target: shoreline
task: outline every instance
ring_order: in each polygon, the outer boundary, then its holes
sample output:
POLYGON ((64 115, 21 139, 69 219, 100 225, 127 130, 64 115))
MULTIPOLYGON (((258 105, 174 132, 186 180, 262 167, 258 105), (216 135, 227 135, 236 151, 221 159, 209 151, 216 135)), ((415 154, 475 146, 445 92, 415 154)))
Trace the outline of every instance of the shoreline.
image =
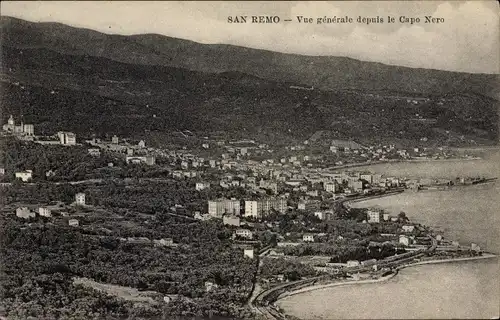
POLYGON ((319 285, 315 285, 284 293, 278 297, 274 303, 277 303, 278 301, 290 296, 309 292, 333 287, 351 285, 356 285, 376 283, 384 282, 389 280, 393 278, 398 275, 399 271, 406 268, 424 265, 446 263, 450 263, 471 261, 484 260, 489 259, 498 258, 498 256, 494 254, 489 253, 485 253, 481 256, 473 257, 456 258, 438 259, 434 260, 422 261, 410 264, 397 267, 394 272, 386 276, 377 279, 355 280, 341 281, 343 282, 328 283, 319 285))
POLYGON ((383 161, 379 160, 369 162, 359 163, 346 164, 338 166, 334 166, 326 168, 332 170, 345 169, 359 167, 367 167, 384 164, 407 163, 415 163, 430 162, 428 163, 437 162, 445 162, 468 161, 472 161, 485 160, 484 158, 478 157, 474 157, 470 158, 459 158, 437 159, 430 158, 426 159, 391 159, 383 161))

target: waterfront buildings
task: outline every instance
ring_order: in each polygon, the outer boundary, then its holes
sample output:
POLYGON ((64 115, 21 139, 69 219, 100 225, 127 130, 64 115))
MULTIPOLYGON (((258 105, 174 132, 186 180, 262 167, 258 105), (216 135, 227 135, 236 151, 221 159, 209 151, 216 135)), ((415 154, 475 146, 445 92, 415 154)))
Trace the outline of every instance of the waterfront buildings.
POLYGON ((336 181, 332 182, 328 182, 324 183, 324 189, 325 191, 333 193, 337 193, 339 191, 339 187, 336 181))
POLYGON ((371 209, 367 211, 367 216, 369 224, 370 223, 380 223, 382 216, 382 212, 378 210, 374 209, 371 209))

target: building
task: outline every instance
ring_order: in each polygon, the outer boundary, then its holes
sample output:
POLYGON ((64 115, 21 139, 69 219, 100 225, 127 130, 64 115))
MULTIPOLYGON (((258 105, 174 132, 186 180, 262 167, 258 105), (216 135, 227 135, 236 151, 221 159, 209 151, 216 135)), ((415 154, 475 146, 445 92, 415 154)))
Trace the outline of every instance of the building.
POLYGON ((129 164, 138 164, 155 165, 156 161, 155 157, 153 156, 126 156, 126 163, 129 164))
POLYGON ((236 226, 239 227, 240 225, 240 218, 236 216, 225 216, 227 215, 223 216, 223 224, 226 225, 236 226))
POLYGON ((242 237, 242 238, 251 239, 253 238, 253 234, 250 230, 246 229, 237 229, 235 232, 235 236, 242 237))
POLYGON ((311 211, 315 210, 319 210, 321 202, 318 200, 310 200, 308 201, 299 201, 297 209, 300 210, 311 211))
POLYGON ((86 202, 85 193, 77 193, 75 196, 75 201, 76 205, 80 205, 85 206, 86 202))
POLYGON ((112 138, 111 142, 114 144, 118 144, 119 143, 119 139, 118 136, 114 135, 112 138))
POLYGON ((269 214, 272 209, 282 214, 286 213, 287 205, 286 199, 282 198, 268 198, 270 199, 250 200, 245 200, 245 216, 248 217, 261 218, 269 214))
POLYGON ((373 183, 373 175, 371 174, 361 174, 360 179, 363 180, 364 180, 371 184, 373 183))
POLYGON ((101 153, 99 148, 89 148, 88 150, 88 154, 95 157, 100 157, 101 153))
POLYGON ((27 182, 31 180, 32 178, 33 171, 31 170, 23 170, 25 171, 17 172, 15 174, 15 178, 18 179, 22 180, 23 182, 27 182))
POLYGON ((208 201, 208 212, 210 216, 220 218, 225 214, 227 214, 239 216, 241 213, 241 208, 240 201, 238 200, 220 199, 222 200, 218 200, 208 201))
POLYGON ((249 257, 247 258, 253 259, 254 257, 254 249, 252 248, 247 248, 249 249, 244 249, 243 253, 244 255, 244 257, 249 257))
POLYGON ((34 125, 32 124, 24 124, 23 133, 28 136, 34 136, 34 125))
POLYGON ((68 145, 66 146, 76 145, 76 134, 75 134, 71 132, 62 132, 62 131, 57 133, 61 145, 68 145))
POLYGON ((218 286, 218 285, 209 281, 207 281, 204 283, 205 287, 205 291, 208 292, 209 292, 219 287, 218 286))
POLYGON ((404 235, 400 235, 399 238, 399 243, 405 246, 409 246, 410 244, 410 238, 408 236, 404 235))
POLYGON ((71 226, 79 226, 79 221, 76 219, 69 219, 68 221, 68 225, 71 226))
POLYGON ((348 182, 348 186, 354 190, 356 191, 360 191, 363 190, 363 183, 364 182, 360 181, 349 180, 348 182))
POLYGON ((358 150, 363 148, 364 147, 360 144, 354 141, 340 140, 332 140, 331 145, 331 147, 335 147, 340 151, 358 150))
POLYGON ((334 212, 324 211, 318 211, 314 212, 314 215, 321 220, 328 220, 333 213, 334 212))
POLYGON ((27 219, 31 218, 35 218, 35 212, 32 212, 29 208, 25 207, 20 207, 16 209, 16 216, 20 218, 27 219))
POLYGON ((197 182, 195 185, 195 190, 200 191, 205 189, 209 189, 210 187, 210 183, 201 182, 197 182))
POLYGON ((357 260, 350 260, 348 261, 347 262, 347 267, 356 267, 360 265, 360 262, 357 260))
POLYGON ((325 191, 333 193, 337 193, 339 191, 338 186, 339 185, 335 182, 325 182, 323 186, 325 191))
POLYGON ((5 173, 5 168, 1 167, 3 168, 0 168, 0 175, 4 175, 5 173))
POLYGON ((21 125, 17 125, 16 126, 14 118, 11 114, 6 124, 3 125, 2 129, 7 132, 16 134, 30 136, 34 136, 34 125, 32 124, 25 124, 21 121, 21 125))
POLYGON ((140 140, 142 141, 139 141, 138 146, 140 148, 145 148, 146 145, 144 140, 140 140))
POLYGON ((39 215, 42 216, 47 217, 51 217, 51 210, 45 207, 40 207, 39 210, 39 215))
POLYGON ((261 218, 262 216, 262 203, 263 202, 254 200, 252 201, 246 200, 245 203, 245 216, 248 217, 261 218))
POLYGON ((415 226, 413 225, 406 225, 402 226, 403 231, 409 233, 413 232, 415 228, 415 226))
POLYGON ((303 241, 306 242, 313 242, 315 241, 314 236, 313 234, 304 234, 303 237, 303 241))
POLYGON ((173 246, 175 245, 172 238, 164 238, 157 240, 153 240, 153 245, 156 246, 173 246))
POLYGON ((377 210, 375 210, 371 209, 367 211, 368 222, 371 223, 380 223, 382 216, 381 218, 382 214, 381 211, 377 210))

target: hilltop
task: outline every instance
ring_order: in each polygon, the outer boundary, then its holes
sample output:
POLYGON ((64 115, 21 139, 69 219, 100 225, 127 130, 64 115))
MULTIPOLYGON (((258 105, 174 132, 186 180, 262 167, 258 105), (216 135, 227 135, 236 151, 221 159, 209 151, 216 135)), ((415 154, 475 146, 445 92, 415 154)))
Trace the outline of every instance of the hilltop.
POLYGON ((287 81, 308 85, 327 90, 355 89, 373 91, 389 91, 408 92, 419 94, 442 94, 470 92, 496 98, 500 97, 498 86, 498 75, 486 74, 472 74, 392 66, 379 63, 361 61, 345 57, 323 56, 310 56, 281 53, 222 44, 202 44, 187 40, 179 39, 156 34, 148 34, 128 36, 106 34, 91 30, 72 27, 58 23, 35 23, 9 17, 1 17, 0 24, 2 36, 2 45, 17 48, 43 48, 65 54, 101 57, 120 62, 133 64, 170 66, 212 73, 235 71, 256 76, 265 79, 282 82, 287 81))

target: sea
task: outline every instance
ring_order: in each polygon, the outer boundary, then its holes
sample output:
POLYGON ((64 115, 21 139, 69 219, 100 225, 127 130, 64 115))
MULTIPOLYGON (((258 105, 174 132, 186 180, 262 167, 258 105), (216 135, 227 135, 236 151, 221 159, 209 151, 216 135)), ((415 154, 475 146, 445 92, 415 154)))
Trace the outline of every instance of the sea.
MULTIPOLYGON (((287 297, 276 302, 286 313, 302 319, 436 319, 485 319, 498 318, 500 314, 500 266, 498 258, 473 261, 423 265, 403 269, 394 277, 383 283, 351 285, 320 289, 287 297)), ((404 211, 410 219, 443 231, 445 237, 467 245, 473 242, 479 245, 486 251, 500 255, 500 180, 491 183, 440 191, 405 192, 397 195, 364 201, 353 204, 358 207, 379 207, 393 214, 404 211)), ((375 165, 357 169, 365 170, 386 175, 414 178, 436 177, 453 179, 460 176, 473 176, 500 177, 500 154, 497 153, 483 160, 408 162, 375 165)))

